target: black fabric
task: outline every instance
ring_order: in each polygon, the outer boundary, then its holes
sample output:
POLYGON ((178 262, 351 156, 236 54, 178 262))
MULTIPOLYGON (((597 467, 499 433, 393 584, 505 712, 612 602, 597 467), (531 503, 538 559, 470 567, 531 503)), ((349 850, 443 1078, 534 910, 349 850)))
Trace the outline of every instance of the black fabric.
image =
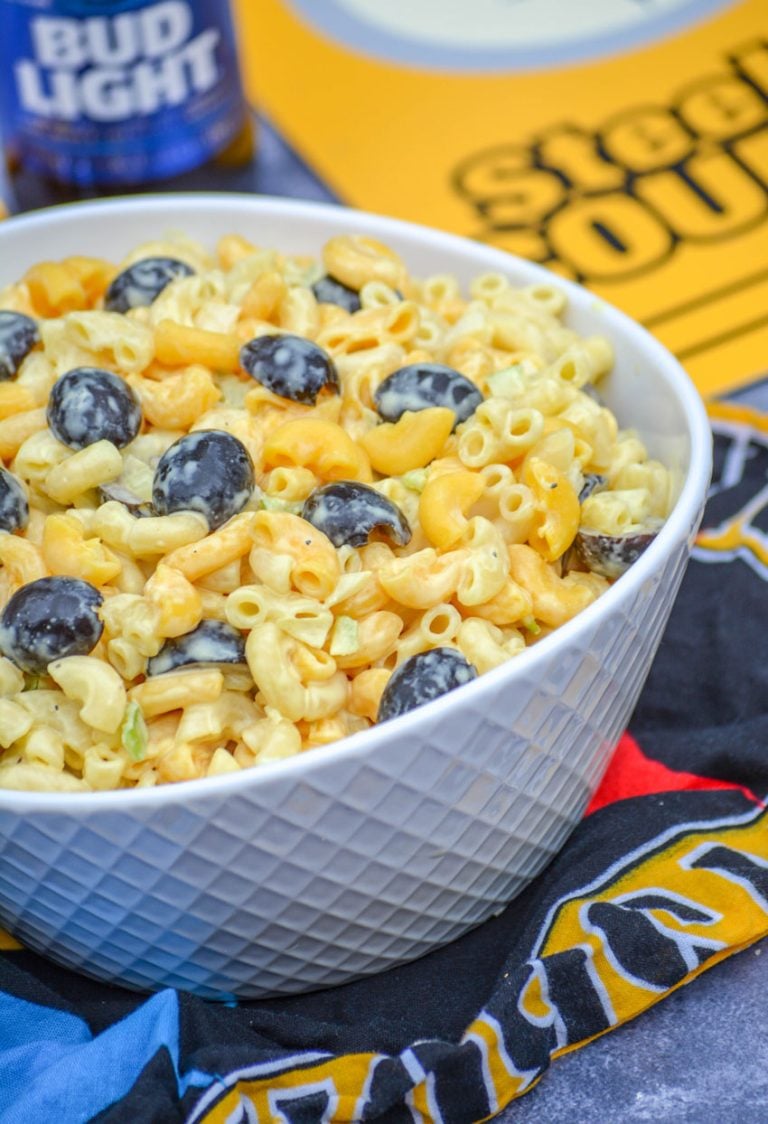
POLYGON ((167 1050, 161 1048, 140 1073, 129 1094, 92 1118, 95 1124, 164 1124, 182 1124, 185 1116, 185 1111, 175 1093, 176 1082, 172 1064, 167 1050))

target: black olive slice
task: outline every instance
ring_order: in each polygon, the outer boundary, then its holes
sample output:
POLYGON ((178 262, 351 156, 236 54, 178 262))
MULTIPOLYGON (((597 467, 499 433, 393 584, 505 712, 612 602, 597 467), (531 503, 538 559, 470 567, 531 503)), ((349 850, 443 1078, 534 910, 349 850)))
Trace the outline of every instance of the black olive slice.
POLYGON ((417 654, 404 661, 395 671, 389 680, 382 695, 376 721, 382 722, 405 713, 453 690, 477 677, 477 669, 459 652, 449 647, 440 647, 417 654))
POLYGON ((0 466, 0 531, 14 532, 23 530, 27 525, 29 517, 29 506, 27 496, 22 484, 16 476, 4 468, 0 466))
POLYGON ((340 389, 338 373, 331 356, 316 344, 300 336, 285 334, 281 335, 266 335, 253 339, 241 349, 240 358, 243 367, 248 374, 278 396, 302 403, 314 405, 321 390, 327 387, 337 394, 340 389))
POLYGON ((379 385, 374 395, 374 400, 378 413, 387 422, 397 422, 405 411, 418 411, 436 406, 451 408, 456 416, 456 425, 466 421, 483 401, 483 395, 472 381, 451 367, 435 363, 418 363, 405 366, 392 373, 379 385))
POLYGON ((647 548, 658 533, 658 526, 641 531, 636 531, 621 535, 610 535, 583 528, 579 530, 574 541, 574 553, 588 570, 613 580, 625 573, 647 548))
POLYGON ((584 475, 584 482, 578 497, 579 503, 583 503, 593 493, 601 491, 605 489, 607 485, 607 477, 601 474, 595 473, 588 473, 584 475))
POLYGON ((96 588, 86 581, 69 577, 56 576, 36 580, 23 586, 11 597, 0 616, 0 651, 24 671, 34 674, 44 673, 52 661, 69 656, 90 654, 101 636, 104 627, 97 613, 104 600, 96 588))
POLYGON ((410 541, 412 533, 406 517, 397 505, 370 486, 355 482, 341 481, 322 486, 310 494, 303 506, 301 516, 329 538, 335 547, 346 545, 357 547, 365 545, 375 531, 382 531, 394 540, 397 545, 404 546, 410 541))
POLYGON ((201 665, 213 666, 232 665, 246 665, 245 644, 242 634, 225 622, 214 620, 204 620, 192 631, 165 643, 158 654, 148 661, 147 676, 156 676, 186 667, 201 665))
POLYGON ((361 302, 357 292, 326 274, 312 285, 312 290, 318 302, 334 304, 353 314, 361 309, 361 302))
POLYGON ((206 518, 210 529, 214 530, 243 509, 251 497, 255 484, 254 467, 247 449, 240 440, 224 430, 200 430, 180 438, 163 453, 155 470, 152 499, 156 514, 163 515, 185 510, 198 512, 206 518))
POLYGON ((104 306, 106 310, 115 312, 124 313, 133 308, 149 306, 171 282, 179 278, 193 275, 194 271, 190 266, 180 260, 168 257, 150 257, 139 261, 128 267, 114 278, 105 295, 104 306))
POLYGON ((126 447, 137 435, 142 425, 142 411, 137 395, 123 379, 108 371, 91 367, 71 369, 56 380, 50 394, 47 409, 47 423, 56 439, 69 448, 80 450, 101 440, 108 440, 119 448, 126 447))
POLYGON ((0 314, 0 381, 6 381, 15 377, 22 362, 40 340, 39 332, 36 322, 31 318, 21 313, 2 310, 0 314))
POLYGON ((112 483, 99 486, 98 491, 99 498, 101 502, 117 501, 126 507, 130 514, 141 518, 157 515, 151 503, 144 500, 129 489, 116 481, 112 483))

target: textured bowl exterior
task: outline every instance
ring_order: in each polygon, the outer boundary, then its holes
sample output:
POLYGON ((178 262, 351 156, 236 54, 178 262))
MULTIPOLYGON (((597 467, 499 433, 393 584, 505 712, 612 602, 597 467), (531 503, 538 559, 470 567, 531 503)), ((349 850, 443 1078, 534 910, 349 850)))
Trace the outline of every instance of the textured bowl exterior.
MULTIPOLYGON (((674 516, 645 555, 600 601, 521 657, 424 708, 338 744, 247 773, 140 792, 81 794, 0 793, 0 921, 28 946, 86 974, 140 989, 174 986, 213 999, 296 992, 340 983, 420 956, 496 913, 552 859, 582 815, 636 702, 671 609, 702 510, 709 475, 705 415, 674 361, 640 329, 613 311, 605 331, 627 335, 629 354, 640 353, 644 364, 670 368, 666 418, 678 411, 684 483, 674 516)), ((457 254, 478 271, 512 265, 522 280, 542 281, 542 271, 483 247, 400 224, 323 207, 234 199, 222 229, 239 228, 254 214, 273 223, 306 217, 327 236, 346 224, 390 241, 431 238, 449 271, 457 254)), ((70 209, 73 253, 78 245, 77 230, 98 207, 70 209)), ((221 200, 197 199, 202 218, 221 211, 221 200)), ((154 201, 153 223, 169 218, 169 203, 154 201)), ((135 226, 137 203, 121 205, 135 226)), ((572 290, 576 303, 593 299, 572 290)))

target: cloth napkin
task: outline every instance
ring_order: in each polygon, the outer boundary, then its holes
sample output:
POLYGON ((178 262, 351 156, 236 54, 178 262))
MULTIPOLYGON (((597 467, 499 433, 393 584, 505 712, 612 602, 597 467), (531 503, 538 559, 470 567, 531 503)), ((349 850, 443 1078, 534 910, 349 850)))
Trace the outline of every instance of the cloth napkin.
POLYGON ((282 1121, 292 1124, 363 1120, 394 1124, 470 1124, 493 1115, 539 1080, 553 1059, 636 1016, 702 971, 768 933, 768 756, 766 584, 768 577, 768 417, 735 402, 712 406, 716 468, 704 524, 661 648, 631 724, 587 813, 559 856, 504 912, 446 948, 382 975, 315 994, 221 1006, 168 990, 146 997, 79 977, 18 946, 9 935, 0 944, 0 1124, 52 1121, 122 1124, 282 1121))

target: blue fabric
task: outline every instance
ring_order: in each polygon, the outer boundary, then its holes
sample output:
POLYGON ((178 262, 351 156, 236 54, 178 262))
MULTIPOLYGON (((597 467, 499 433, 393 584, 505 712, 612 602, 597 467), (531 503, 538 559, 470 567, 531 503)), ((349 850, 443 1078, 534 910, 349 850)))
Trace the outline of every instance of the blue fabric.
POLYGON ((86 1023, 76 1016, 0 993, 0 1124, 56 1120, 71 1124, 83 1124, 128 1093, 144 1067, 162 1046, 168 1050, 177 1079, 180 1097, 189 1085, 207 1086, 212 1078, 193 1071, 183 1080, 179 1075, 179 1018, 178 995, 170 989, 149 998, 132 1013, 94 1038, 86 1023))

